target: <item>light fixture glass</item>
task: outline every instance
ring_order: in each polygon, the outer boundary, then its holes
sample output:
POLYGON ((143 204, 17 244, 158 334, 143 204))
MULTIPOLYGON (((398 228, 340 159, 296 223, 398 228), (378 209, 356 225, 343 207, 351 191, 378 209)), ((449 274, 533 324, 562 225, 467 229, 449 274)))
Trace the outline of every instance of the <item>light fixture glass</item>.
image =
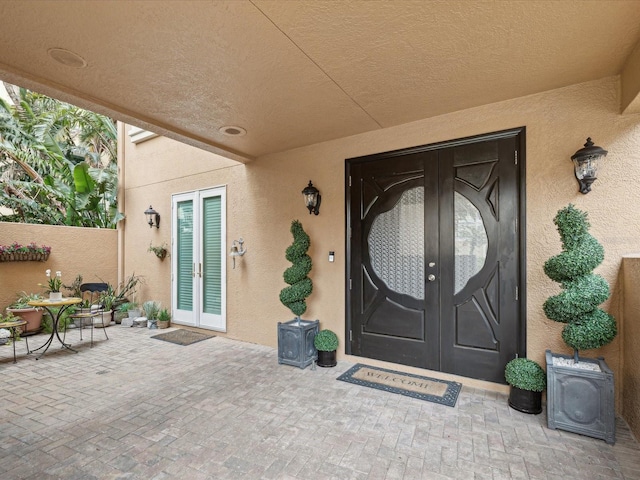
POLYGON ((160 215, 157 211, 156 212, 150 204, 149 208, 143 213, 147 216, 147 222, 151 229, 154 225, 157 228, 159 228, 160 219, 160 215))
POLYGON ((309 210, 309 214, 313 213, 318 216, 321 199, 320 193, 317 188, 313 186, 313 185, 310 179, 308 186, 303 189, 302 193, 304 198, 305 205, 309 210))
POLYGON ((602 148, 594 144, 589 137, 583 147, 574 154, 571 158, 574 164, 574 171, 580 187, 580 192, 585 194, 591 191, 591 185, 597 178, 598 163, 600 159, 605 157, 608 152, 602 148))

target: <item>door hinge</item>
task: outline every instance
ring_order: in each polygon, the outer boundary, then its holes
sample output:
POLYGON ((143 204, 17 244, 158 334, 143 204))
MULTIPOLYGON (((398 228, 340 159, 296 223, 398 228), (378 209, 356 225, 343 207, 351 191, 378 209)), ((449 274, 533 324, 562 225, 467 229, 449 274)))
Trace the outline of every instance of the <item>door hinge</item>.
POLYGON ((352 330, 350 330, 349 333, 349 342, 350 342, 354 341, 352 339, 352 330))
POLYGON ((515 232, 517 235, 519 227, 519 222, 517 216, 515 219, 515 232))
POLYGON ((518 165, 518 152, 517 150, 513 153, 515 153, 515 161, 514 159, 515 165, 518 165))
POLYGON ((349 279, 349 290, 352 290, 352 279, 349 279))
POLYGON ((515 288, 515 300, 518 301, 519 299, 519 288, 517 285, 515 288))
POLYGON ((349 182, 348 184, 350 188, 352 185, 352 178, 353 177, 349 176, 349 182))

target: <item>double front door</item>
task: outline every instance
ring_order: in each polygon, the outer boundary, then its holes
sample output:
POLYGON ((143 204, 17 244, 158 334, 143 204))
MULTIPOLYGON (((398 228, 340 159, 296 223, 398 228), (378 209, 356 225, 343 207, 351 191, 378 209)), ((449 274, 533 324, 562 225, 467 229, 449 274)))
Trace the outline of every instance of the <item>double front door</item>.
POLYGON ((518 222, 521 210, 520 171, 518 157, 524 145, 523 128, 480 137, 349 160, 347 164, 348 238, 348 333, 351 338, 346 353, 497 382, 504 382, 504 366, 517 353, 524 354, 524 332, 521 307, 522 249, 518 222))

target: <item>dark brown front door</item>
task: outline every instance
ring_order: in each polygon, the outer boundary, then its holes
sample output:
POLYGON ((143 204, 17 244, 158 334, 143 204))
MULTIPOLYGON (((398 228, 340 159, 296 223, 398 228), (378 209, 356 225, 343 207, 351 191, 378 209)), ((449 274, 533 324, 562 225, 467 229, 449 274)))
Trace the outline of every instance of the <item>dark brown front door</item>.
POLYGON ((350 338, 346 353, 497 382, 504 382, 504 366, 517 353, 524 354, 524 331, 522 327, 521 284, 523 259, 518 223, 521 211, 520 175, 524 140, 524 128, 489 135, 348 160, 347 165, 347 190, 349 239, 347 327, 350 338))

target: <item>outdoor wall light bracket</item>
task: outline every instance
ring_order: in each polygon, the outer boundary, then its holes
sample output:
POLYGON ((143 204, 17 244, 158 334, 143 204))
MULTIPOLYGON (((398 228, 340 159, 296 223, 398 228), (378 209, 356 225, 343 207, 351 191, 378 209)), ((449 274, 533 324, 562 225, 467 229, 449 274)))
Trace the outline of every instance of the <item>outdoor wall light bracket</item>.
POLYGON ((156 212, 150 204, 149 208, 143 213, 147 216, 147 222, 151 229, 154 225, 157 228, 159 228, 160 219, 160 215, 157 211, 156 212))
POLYGON ((241 236, 238 240, 234 240, 231 247, 229 255, 233 258, 233 269, 235 269, 235 261, 236 257, 241 257, 246 253, 246 249, 244 246, 244 241, 241 236))
POLYGON ((574 170, 576 178, 579 184, 581 193, 586 194, 591 191, 591 185, 597 178, 597 173, 598 163, 600 159, 605 157, 608 152, 602 148, 594 144, 589 137, 583 147, 576 152, 571 158, 574 164, 574 170))
POLYGON ((310 179, 308 186, 303 189, 302 193, 304 197, 305 205, 309 210, 309 214, 313 213, 318 216, 321 201, 321 197, 320 193, 317 188, 313 186, 313 185, 310 179))

